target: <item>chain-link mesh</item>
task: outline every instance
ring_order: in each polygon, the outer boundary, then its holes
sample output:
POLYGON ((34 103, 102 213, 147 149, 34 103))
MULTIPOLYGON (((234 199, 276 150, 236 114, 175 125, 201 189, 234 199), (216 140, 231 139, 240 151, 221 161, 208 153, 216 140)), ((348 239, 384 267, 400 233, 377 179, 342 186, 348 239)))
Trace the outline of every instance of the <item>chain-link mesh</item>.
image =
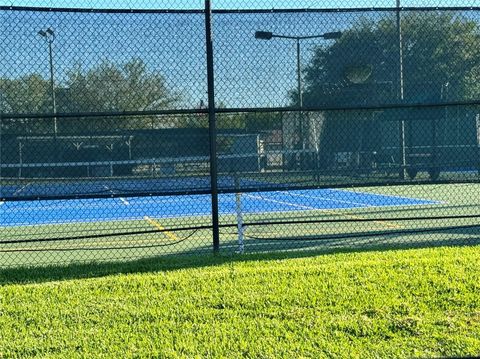
POLYGON ((472 2, 342 0, 338 1, 215 1, 211 13, 202 1, 149 1, 125 3, 120 7, 113 2, 65 1, 60 8, 47 2, 25 0, 1 7, 2 38, 0 42, 0 266, 36 265, 91 261, 102 261, 217 251, 224 253, 297 249, 334 250, 476 243, 478 237, 480 160, 480 9, 472 2))

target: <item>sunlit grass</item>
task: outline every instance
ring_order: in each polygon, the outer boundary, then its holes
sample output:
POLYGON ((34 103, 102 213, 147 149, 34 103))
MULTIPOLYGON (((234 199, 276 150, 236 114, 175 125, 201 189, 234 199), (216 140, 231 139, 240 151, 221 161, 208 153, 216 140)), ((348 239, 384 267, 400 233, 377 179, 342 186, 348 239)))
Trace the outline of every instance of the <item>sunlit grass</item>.
POLYGON ((476 355, 480 353, 480 277, 480 251, 478 247, 462 247, 380 252, 373 252, 294 257, 300 254, 232 257, 196 257, 152 260, 138 264, 95 265, 45 269, 37 273, 30 270, 12 270, 0 273, 3 285, 0 289, 0 357, 207 357, 239 357, 262 358, 295 357, 422 357, 476 355))

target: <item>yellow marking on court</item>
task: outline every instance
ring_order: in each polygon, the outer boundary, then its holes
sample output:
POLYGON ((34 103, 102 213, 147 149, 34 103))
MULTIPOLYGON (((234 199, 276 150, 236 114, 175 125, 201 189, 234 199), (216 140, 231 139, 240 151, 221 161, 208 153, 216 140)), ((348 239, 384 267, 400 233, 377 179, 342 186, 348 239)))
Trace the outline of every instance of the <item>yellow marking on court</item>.
POLYGON ((147 216, 144 216, 144 220, 150 224, 152 226, 158 229, 164 233, 168 238, 174 241, 178 241, 178 237, 173 233, 169 231, 158 222, 147 216))

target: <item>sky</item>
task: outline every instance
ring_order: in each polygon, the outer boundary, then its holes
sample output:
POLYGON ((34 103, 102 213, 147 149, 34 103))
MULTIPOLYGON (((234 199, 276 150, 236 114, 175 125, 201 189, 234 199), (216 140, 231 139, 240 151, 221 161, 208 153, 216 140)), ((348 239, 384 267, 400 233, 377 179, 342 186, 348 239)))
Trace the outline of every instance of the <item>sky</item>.
MULTIPOLYGON (((58 86, 66 86, 69 71, 77 65, 86 70, 94 68, 106 61, 121 65, 135 58, 143 59, 150 71, 159 72, 164 76, 170 89, 182 95, 183 101, 180 107, 190 107, 207 100, 206 83, 204 19, 203 14, 122 14, 13 11, 0 12, 0 26, 16 31, 1 31, 5 35, 0 42, 0 77, 15 78, 35 73, 48 79, 49 73, 48 55, 46 44, 36 33, 41 29, 52 27, 56 33, 54 45, 55 79, 58 86)), ((365 17, 375 20, 383 16, 395 16, 390 12, 300 12, 288 14, 269 13, 261 14, 215 14, 213 27, 216 85, 216 99, 229 107, 280 107, 289 104, 289 92, 296 87, 296 50, 294 42, 285 40, 261 41, 254 38, 255 31, 260 30, 272 31, 278 34, 312 35, 332 31, 346 30, 365 17)), ((123 2, 118 1, 68 0, 43 1, 29 0, 12 0, 11 5, 78 7, 96 4, 100 7, 106 8, 123 2)), ((279 0, 273 1, 215 0, 224 7, 246 5, 254 3, 258 6, 273 3, 292 7, 294 3, 327 7, 331 0, 279 0)), ((302 42, 302 66, 308 64, 317 46, 328 46, 329 42, 317 39, 302 42)), ((202 0, 130 0, 135 4, 160 4, 167 8, 174 4, 203 4, 202 0)), ((336 0, 335 4, 348 3, 355 7, 373 3, 384 6, 388 5, 386 0, 336 0)), ((446 6, 465 5, 465 1, 447 0, 434 0, 446 6)), ((433 0, 402 0, 416 6, 433 0)))
MULTIPOLYGON (((6 31, 0 46, 0 77, 17 78, 34 73, 48 79, 49 71, 47 44, 36 34, 40 29, 53 28, 56 34, 53 48, 56 83, 66 88, 69 70, 79 65, 84 71, 95 68, 105 61, 121 65, 135 58, 143 60, 150 71, 160 72, 166 79, 170 89, 181 94, 186 107, 193 107, 201 101, 207 102, 207 86, 206 79, 204 14, 200 14, 90 13, 7 11, 0 14, 0 23, 13 31, 6 31)), ((255 39, 254 34, 258 29, 277 33, 306 35, 345 30, 365 16, 386 16, 382 12, 331 13, 301 12, 284 14, 273 13, 261 14, 234 13, 230 14, 215 14, 213 25, 216 89, 217 100, 230 107, 251 107, 286 106, 289 100, 289 91, 296 87, 296 42, 286 40, 264 41, 255 39)), ((333 40, 314 39, 302 41, 302 65, 308 64, 315 47, 330 44, 333 40)))
MULTIPOLYGON (((0 0, 0 5, 9 6, 30 6, 53 7, 94 8, 137 9, 167 8, 172 9, 202 9, 204 0, 98 0, 0 0)), ((336 8, 359 7, 394 7, 396 4, 396 0, 212 0, 213 7, 216 9, 242 9, 301 8, 336 8)), ((480 0, 401 0, 401 5, 407 7, 427 6, 431 7, 442 6, 460 6, 458 7, 480 6, 480 0)))

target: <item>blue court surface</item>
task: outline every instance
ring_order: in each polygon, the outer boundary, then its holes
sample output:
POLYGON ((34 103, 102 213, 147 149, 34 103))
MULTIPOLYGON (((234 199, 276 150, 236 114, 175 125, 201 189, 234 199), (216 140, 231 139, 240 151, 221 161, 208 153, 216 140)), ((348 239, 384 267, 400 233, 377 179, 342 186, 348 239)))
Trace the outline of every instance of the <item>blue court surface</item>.
MULTIPOLYGON (((0 227, 29 226, 36 225, 135 220, 142 220, 146 217, 157 218, 167 218, 199 216, 208 216, 211 212, 211 199, 209 195, 184 195, 176 196, 88 199, 34 201, 0 202, 0 227)), ((257 192, 241 194, 241 202, 242 212, 246 214, 301 211, 340 210, 362 208, 430 205, 439 203, 428 200, 333 189, 315 189, 269 192, 257 192)), ((219 199, 220 214, 236 214, 236 194, 220 194, 219 199)))

